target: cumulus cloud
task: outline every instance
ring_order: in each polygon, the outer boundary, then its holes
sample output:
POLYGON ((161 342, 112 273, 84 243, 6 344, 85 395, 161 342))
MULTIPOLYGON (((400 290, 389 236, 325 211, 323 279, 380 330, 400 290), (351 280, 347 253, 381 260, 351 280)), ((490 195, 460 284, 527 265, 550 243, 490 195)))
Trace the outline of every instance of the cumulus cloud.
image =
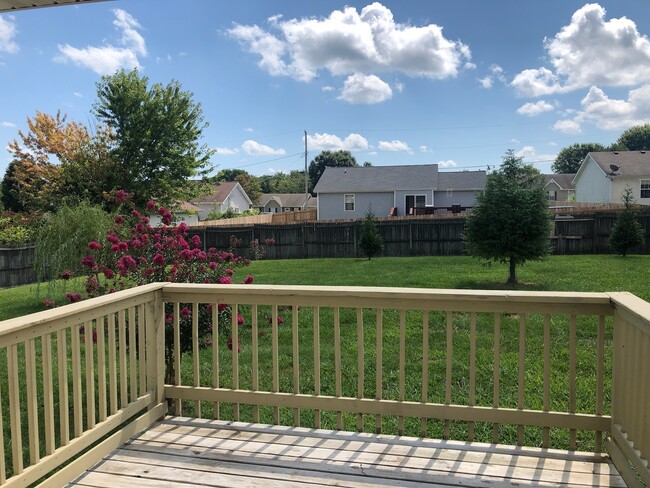
MULTIPOLYGON (((443 79, 456 76, 461 69, 472 68, 470 48, 460 41, 453 41, 444 37, 442 27, 435 24, 416 26, 396 22, 390 9, 376 1, 359 11, 353 7, 335 10, 327 17, 284 20, 280 15, 268 19, 268 29, 255 25, 235 25, 226 32, 230 37, 239 41, 243 48, 259 57, 258 66, 273 76, 287 76, 306 82, 317 78, 319 70, 324 70, 335 76, 363 75, 368 76, 384 72, 397 72, 413 77, 425 77, 433 79, 443 79)), ((384 100, 389 91, 383 87, 384 100)), ((345 87, 342 100, 347 100, 345 87)))
POLYGON ((17 32, 15 23, 13 22, 14 18, 13 16, 0 16, 0 52, 6 52, 4 53, 14 54, 19 51, 19 47, 14 39, 17 32))
POLYGON ((351 133, 343 139, 335 135, 324 133, 315 133, 317 134, 307 136, 308 147, 317 150, 327 150, 334 151, 338 150, 359 151, 367 150, 369 146, 367 139, 360 135, 355 133, 351 133))
POLYGON ((281 155, 287 154, 285 150, 281 148, 275 149, 271 147, 257 142, 253 140, 246 140, 242 145, 242 149, 247 155, 256 156, 281 155))
POLYGON ((432 150, 426 145, 420 145, 419 148, 420 152, 424 152, 424 153, 428 152, 432 152, 432 150))
POLYGON ((60 54, 54 58, 55 61, 66 63, 71 62, 79 67, 88 68, 101 75, 111 74, 121 68, 141 68, 139 57, 146 57, 147 51, 145 40, 139 31, 142 27, 133 16, 121 9, 114 9, 115 20, 113 24, 120 35, 118 41, 119 47, 107 43, 100 46, 88 46, 84 48, 79 48, 66 44, 58 46, 60 54))
POLYGON ((0 126, 9 128, 13 128, 16 127, 16 124, 11 122, 5 121, 1 122, 0 121, 0 126))
POLYGON ((546 112, 553 111, 555 107, 550 103, 543 100, 538 101, 533 103, 526 103, 517 109, 517 113, 531 117, 539 115, 546 112))
POLYGON ((457 167, 457 163, 453 160, 441 160, 436 163, 440 168, 446 169, 450 168, 457 167))
POLYGON ((390 141, 380 141, 378 145, 379 150, 383 151, 392 152, 406 152, 410 154, 414 154, 412 150, 408 145, 408 144, 402 141, 398 140, 394 140, 390 141))
POLYGON ((380 103, 392 98, 392 90, 388 84, 375 75, 365 75, 357 73, 349 76, 346 80, 340 96, 338 98, 353 104, 371 104, 380 103))
POLYGON ((545 49, 552 68, 543 67, 523 70, 513 78, 512 85, 520 95, 534 97, 557 93, 564 93, 593 85, 610 86, 630 86, 650 82, 650 40, 638 31, 635 22, 625 17, 605 20, 606 10, 597 3, 591 3, 584 6, 574 13, 570 24, 564 27, 553 37, 545 40, 545 49))
POLYGON ((235 148, 217 147, 213 148, 217 151, 217 155, 231 155, 239 153, 239 149, 235 148))
POLYGON ((494 64, 489 67, 489 74, 482 78, 478 80, 480 85, 485 89, 489 89, 493 87, 495 80, 505 84, 507 81, 503 68, 498 65, 494 64))
POLYGON ((335 90, 334 86, 326 85, 321 88, 321 90, 324 92, 330 92, 335 90))
POLYGON ((554 161, 557 155, 556 154, 542 153, 537 153, 535 146, 524 146, 523 148, 515 152, 515 156, 523 158, 524 162, 528 163, 549 162, 554 161))

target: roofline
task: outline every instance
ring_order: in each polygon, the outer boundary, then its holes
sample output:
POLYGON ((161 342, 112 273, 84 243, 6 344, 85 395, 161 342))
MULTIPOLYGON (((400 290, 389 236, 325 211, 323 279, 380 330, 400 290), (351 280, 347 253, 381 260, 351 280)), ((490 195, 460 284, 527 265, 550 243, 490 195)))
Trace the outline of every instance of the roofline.
POLYGON ((581 175, 583 171, 583 167, 587 166, 586 165, 587 158, 591 159, 597 167, 599 169, 600 169, 603 174, 603 175, 607 177, 607 173, 605 172, 591 155, 590 151, 585 157, 574 177, 571 182, 575 186, 577 180, 579 175, 581 175))

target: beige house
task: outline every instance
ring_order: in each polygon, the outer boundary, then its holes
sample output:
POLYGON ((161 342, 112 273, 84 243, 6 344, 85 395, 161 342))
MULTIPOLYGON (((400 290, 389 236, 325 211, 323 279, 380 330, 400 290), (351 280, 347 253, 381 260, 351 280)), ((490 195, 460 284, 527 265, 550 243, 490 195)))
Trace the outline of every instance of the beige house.
POLYGON ((545 185, 544 187, 548 194, 548 198, 549 202, 565 202, 574 201, 575 197, 575 185, 572 183, 576 173, 570 173, 568 174, 544 174, 545 180, 545 185))
POLYGON ((235 213, 241 213, 248 210, 252 207, 252 202, 242 187, 239 182, 226 182, 219 185, 212 186, 210 193, 189 201, 190 203, 198 208, 198 216, 199 220, 204 220, 212 211, 225 212, 230 209, 235 213))
POLYGON ((305 193, 296 193, 284 194, 272 193, 270 194, 262 194, 258 204, 254 208, 263 213, 275 213, 305 210, 309 208, 316 208, 316 199, 310 195, 306 198, 305 193))

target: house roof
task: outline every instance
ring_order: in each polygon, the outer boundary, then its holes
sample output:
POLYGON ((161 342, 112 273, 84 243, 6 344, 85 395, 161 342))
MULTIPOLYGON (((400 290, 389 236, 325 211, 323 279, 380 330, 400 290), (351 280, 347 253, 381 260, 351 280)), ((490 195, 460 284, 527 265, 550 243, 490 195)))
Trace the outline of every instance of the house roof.
POLYGON ((575 189, 575 185, 573 182, 573 180, 576 175, 575 173, 569 173, 565 174, 543 174, 546 182, 544 186, 548 186, 551 181, 553 181, 559 186, 561 190, 571 190, 575 189))
POLYGON ((619 176, 640 177, 650 176, 650 151, 616 151, 612 152, 591 152, 588 154, 606 175, 614 172, 610 166, 611 164, 619 167, 614 173, 619 176))
POLYGON ((250 204, 250 200, 241 186, 238 182, 226 182, 219 185, 213 185, 212 190, 209 194, 203 195, 194 199, 190 200, 190 203, 195 204, 209 203, 212 204, 224 202, 236 187, 239 186, 242 193, 249 202, 250 204))
MULTIPOLYGON (((305 202, 305 193, 288 193, 284 194, 278 193, 271 193, 267 194, 262 194, 257 207, 265 207, 271 200, 275 200, 280 207, 302 207, 305 202)), ((310 194, 309 196, 308 207, 315 203, 310 194)))
POLYGON ((438 184, 436 190, 440 191, 451 190, 481 190, 485 188, 487 177, 486 171, 482 170, 477 171, 464 171, 442 172, 438 172, 438 184))
POLYGON ((326 167, 314 190, 317 193, 366 192, 376 192, 415 189, 435 189, 438 184, 438 165, 434 164, 424 165, 381 166, 365 167, 326 167))
POLYGON ((0 0, 0 12, 10 11, 14 10, 54 6, 63 5, 71 5, 83 3, 88 3, 102 1, 106 0, 0 0))

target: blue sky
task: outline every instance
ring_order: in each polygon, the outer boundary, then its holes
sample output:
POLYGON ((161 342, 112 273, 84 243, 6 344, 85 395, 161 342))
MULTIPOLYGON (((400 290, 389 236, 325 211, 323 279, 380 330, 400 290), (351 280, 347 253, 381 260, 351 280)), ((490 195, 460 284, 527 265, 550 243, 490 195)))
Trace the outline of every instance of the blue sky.
POLYGON ((119 0, 85 5, 29 10, 0 15, 0 175, 12 157, 4 149, 37 110, 53 114, 59 109, 72 119, 93 125, 91 109, 96 93, 95 82, 119 67, 136 67, 153 82, 179 81, 202 105, 208 128, 203 142, 218 150, 212 161, 218 169, 241 168, 257 175, 303 168, 303 130, 309 133, 308 151, 310 160, 322 150, 350 149, 359 163, 369 161, 376 165, 437 163, 448 169, 481 169, 498 164, 509 147, 545 172, 550 172, 550 162, 561 148, 576 142, 612 142, 629 126, 650 121, 650 10, 646 0, 611 0, 589 3, 565 0, 504 0, 406 1, 358 2, 310 1, 119 0))

